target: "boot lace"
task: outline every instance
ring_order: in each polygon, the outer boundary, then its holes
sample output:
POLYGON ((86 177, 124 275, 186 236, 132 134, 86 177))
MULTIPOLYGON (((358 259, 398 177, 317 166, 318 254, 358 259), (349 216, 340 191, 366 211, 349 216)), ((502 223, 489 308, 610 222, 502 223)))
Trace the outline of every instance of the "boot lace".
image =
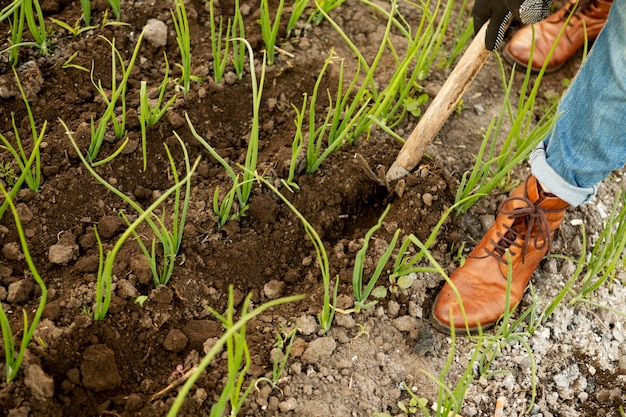
POLYGON ((511 225, 504 225, 506 231, 504 234, 498 233, 499 241, 490 240, 493 250, 486 248, 485 251, 499 261, 505 264, 507 263, 504 254, 508 248, 512 257, 517 253, 511 248, 521 249, 522 264, 523 263, 531 242, 537 250, 549 249, 551 245, 552 234, 550 228, 548 220, 546 216, 546 211, 552 211, 540 207, 528 198, 520 196, 514 196, 503 201, 498 210, 502 214, 513 220, 511 225), (525 206, 520 207, 508 210, 503 208, 506 204, 515 200, 523 202, 525 206), (517 242, 517 237, 522 237, 522 243, 517 242))

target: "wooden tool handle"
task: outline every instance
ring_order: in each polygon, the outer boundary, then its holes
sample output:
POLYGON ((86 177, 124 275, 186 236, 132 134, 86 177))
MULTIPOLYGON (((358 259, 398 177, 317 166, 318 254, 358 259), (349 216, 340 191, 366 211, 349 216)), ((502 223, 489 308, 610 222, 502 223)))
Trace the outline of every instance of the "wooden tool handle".
POLYGON ((487 25, 486 23, 475 37, 420 120, 401 149, 394 163, 385 176, 388 181, 397 180, 407 175, 420 161, 428 144, 432 141, 447 120, 467 89, 478 73, 490 55, 490 51, 485 48, 485 37, 487 25))

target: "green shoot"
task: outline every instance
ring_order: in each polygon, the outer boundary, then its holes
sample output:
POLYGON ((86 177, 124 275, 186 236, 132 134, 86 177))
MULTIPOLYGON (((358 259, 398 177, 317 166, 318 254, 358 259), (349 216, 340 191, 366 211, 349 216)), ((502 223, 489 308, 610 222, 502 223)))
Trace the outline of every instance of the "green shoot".
POLYGON ((323 281, 324 291, 322 309, 318 317, 319 322, 321 327, 324 332, 329 332, 334 318, 337 294, 339 283, 338 276, 336 279, 334 289, 331 295, 331 281, 329 260, 326 249, 319 235, 313 227, 289 200, 283 195, 269 182, 263 177, 256 175, 256 179, 260 181, 279 197, 292 211, 300 220, 304 227, 307 234, 315 249, 319 266, 323 281))
POLYGON ((389 204, 378 220, 377 224, 372 227, 365 235, 363 246, 357 253, 354 264, 352 284, 355 302, 355 310, 367 309, 375 305, 376 301, 367 303, 368 298, 372 292, 390 257, 392 252, 395 247, 401 230, 397 229, 387 249, 378 261, 375 271, 364 287, 363 280, 364 267, 367 251, 372 235, 381 227, 383 221, 392 206, 389 204))
POLYGON ((9 58, 9 62, 14 68, 18 63, 18 57, 19 49, 16 45, 21 44, 23 35, 25 20, 25 7, 21 7, 13 11, 13 21, 11 27, 11 34, 10 45, 15 46, 11 48, 9 58))
POLYGON ((267 54, 267 61, 268 65, 273 65, 275 56, 275 45, 277 37, 284 4, 284 0, 279 0, 279 4, 273 22, 271 20, 269 8, 269 0, 261 0, 260 7, 261 18, 260 19, 262 34, 267 54))
POLYGON ((112 11, 115 18, 118 19, 120 18, 120 0, 108 0, 108 2, 110 6, 112 11))
POLYGON ((345 2, 345 0, 316 0, 315 4, 318 10, 310 15, 308 21, 313 23, 315 25, 319 25, 330 12, 345 2))
MULTIPOLYGON (((163 193, 157 200, 138 216, 136 220, 129 225, 129 226, 117 241, 112 249, 107 252, 103 267, 101 273, 97 279, 97 285, 94 315, 94 320, 101 320, 105 318, 107 314, 111 297, 111 289, 113 273, 112 269, 116 257, 122 246, 125 242, 136 230, 152 213, 156 209, 165 202, 168 197, 173 193, 178 191, 183 185, 189 182, 193 171, 190 171, 187 176, 163 193)), ((198 160, 193 168, 195 170, 198 160)))
POLYGON ((272 355, 272 374, 271 379, 267 377, 260 377, 256 382, 254 387, 258 387, 259 382, 264 381, 270 384, 274 388, 276 387, 278 382, 282 375, 288 361, 293 343, 297 334, 297 327, 293 327, 289 332, 283 331, 277 334, 277 341, 274 345, 271 355, 272 355))
MULTIPOLYGON (((182 209, 181 206, 181 189, 176 190, 174 197, 173 220, 171 228, 166 225, 165 218, 165 210, 162 218, 155 217, 158 229, 155 228, 155 224, 150 221, 149 224, 156 236, 153 241, 149 252, 138 233, 134 233, 135 238, 146 258, 150 267, 154 280, 155 286, 167 284, 172 276, 176 258, 180 249, 188 208, 191 190, 191 185, 188 180, 185 187, 185 194, 182 198, 182 209), (157 239, 160 243, 162 261, 159 266, 156 248, 157 239)), ((165 143, 165 148, 167 153, 174 182, 179 184, 179 178, 176 167, 169 149, 165 143)), ((176 136, 183 150, 185 162, 185 168, 187 172, 187 176, 191 175, 191 171, 188 153, 181 138, 175 133, 176 136)), ((125 220, 129 223, 128 219, 124 216, 125 220)))
POLYGON ((0 327, 2 331, 5 356, 6 381, 9 382, 15 379, 20 367, 29 344, 33 337, 34 332, 40 320, 47 301, 47 289, 34 264, 27 245, 25 234, 20 221, 17 209, 13 201, 11 196, 4 187, 0 183, 0 190, 13 215, 25 260, 27 262, 30 272, 41 290, 41 295, 39 303, 31 323, 29 325, 28 313, 23 309, 23 322, 22 339, 18 350, 16 353, 14 342, 14 336, 8 319, 4 310, 0 307, 0 327))
POLYGON ((76 51, 67 59, 65 63, 63 63, 61 67, 64 69, 72 68, 80 70, 85 72, 90 73, 90 70, 85 67, 78 64, 74 64, 73 61, 78 55, 80 51, 76 51))
MULTIPOLYGON (((217 355, 222 351, 223 347, 237 335, 253 318, 265 311, 275 306, 287 303, 301 300, 305 296, 299 295, 285 297, 273 300, 252 309, 250 301, 252 295, 248 295, 243 302, 242 309, 242 313, 238 321, 233 323, 217 341, 202 360, 192 371, 185 383, 179 391, 175 400, 166 417, 173 417, 177 416, 182 406, 184 401, 194 384, 217 355)), ((231 286, 229 294, 233 291, 231 286)), ((224 414, 219 414, 220 417, 224 414)))
POLYGON ((309 0, 295 0, 290 17, 288 21, 286 30, 287 32, 287 36, 290 36, 292 31, 296 26, 302 15, 309 4, 309 0))
MULTIPOLYGON (((153 277, 156 286, 160 284, 165 284, 169 281, 181 243, 186 219, 191 187, 188 180, 199 163, 200 157, 195 162, 190 168, 188 153, 181 139, 175 134, 183 150, 187 175, 180 181, 172 156, 167 146, 165 145, 175 185, 167 191, 168 195, 174 193, 173 223, 170 229, 165 223, 165 217, 161 218, 150 215, 154 208, 144 210, 137 203, 117 189, 96 173, 93 167, 79 151, 78 146, 65 123, 61 121, 72 144, 79 156, 85 167, 95 179, 120 198, 137 212, 142 219, 149 225, 155 236, 152 245, 152 251, 149 252, 134 230, 138 225, 133 226, 131 232, 135 237, 149 263, 153 277), (163 260, 160 266, 157 262, 156 241, 161 243, 163 260), (181 196, 181 185, 186 185, 184 196, 181 196)), ((166 199, 158 199, 162 202, 166 199)))
POLYGON ((219 187, 216 187, 214 192, 213 203, 213 209, 214 213, 217 217, 217 226, 219 230, 225 225, 227 221, 233 219, 236 215, 231 215, 231 211, 240 186, 237 179, 239 177, 235 177, 235 181, 232 188, 226 194, 220 204, 219 197, 219 187))
POLYGON ((74 37, 76 37, 82 33, 96 28, 96 26, 92 26, 88 25, 82 28, 80 25, 81 18, 77 19, 73 27, 66 23, 60 20, 50 17, 51 21, 67 31, 74 37))
MULTIPOLYGON (((80 152, 73 137, 65 123, 61 121, 70 140, 87 170, 110 191, 121 197, 139 213, 137 219, 131 223, 117 241, 112 249, 107 252, 103 265, 99 269, 96 286, 95 306, 93 310, 95 320, 101 320, 105 318, 110 304, 113 272, 112 271, 115 259, 122 246, 131 235, 136 235, 136 230, 144 221, 148 223, 163 244, 167 243, 172 252, 166 252, 164 262, 173 262, 179 246, 183 230, 189 191, 186 192, 184 207, 179 219, 178 205, 174 208, 175 218, 171 233, 163 233, 166 236, 159 236, 159 230, 152 219, 152 213, 168 199, 170 195, 175 193, 175 202, 180 203, 180 189, 185 184, 188 191, 190 179, 199 162, 199 157, 195 162, 193 167, 189 167, 187 154, 186 161, 187 175, 167 190, 144 211, 131 199, 123 194, 96 173, 88 162, 80 152)), ((164 271, 172 272, 169 268, 170 264, 165 264, 164 271)), ((174 179, 178 180, 175 168, 173 170, 174 179)), ((103 255, 102 244, 99 244, 102 259, 103 255)), ((160 224, 167 232, 162 220, 160 224)), ((168 151, 168 156, 172 162, 171 156, 168 151)), ((156 271, 152 270, 154 276, 156 271)))
MULTIPOLYGON (((625 264, 624 251, 626 247, 626 194, 621 190, 616 197, 615 201, 605 227, 595 243, 588 260, 584 263, 586 267, 586 272, 582 279, 581 284, 574 297, 568 303, 573 306, 583 303, 602 308, 606 308, 622 316, 626 316, 625 312, 616 310, 595 301, 591 297, 594 292, 606 283, 614 280, 617 273, 623 270, 625 264)), ((583 250, 581 257, 586 254, 583 250)))
POLYGON ((48 31, 45 25, 43 13, 38 0, 23 0, 22 5, 29 30, 34 40, 35 46, 36 48, 42 55, 47 56, 52 52, 51 50, 52 44, 47 35, 48 31))
POLYGON ((300 159, 305 141, 304 142, 303 127, 304 115, 306 110, 307 96, 305 92, 302 107, 300 111, 296 106, 292 105, 293 108, 296 114, 295 124, 296 126, 296 130, 292 144, 292 150, 290 162, 288 178, 285 180, 280 179, 286 187, 292 191, 292 188, 300 188, 294 181, 295 174, 301 161, 300 159))
POLYGON ((257 165, 259 133, 259 117, 263 87, 265 75, 265 59, 263 59, 262 67, 259 80, 257 82, 254 61, 253 51, 249 43, 245 40, 241 40, 246 44, 249 52, 250 66, 253 102, 253 111, 252 124, 246 156, 242 182, 238 182, 237 175, 234 171, 223 158, 221 158, 209 143, 196 132, 187 114, 186 117, 187 121, 193 135, 227 171, 234 184, 239 184, 239 187, 235 187, 239 202, 239 215, 244 215, 248 208, 248 201, 252 190, 253 182, 257 165))
POLYGON ((100 81, 95 82, 93 78, 94 67, 92 64, 91 75, 91 81, 106 105, 106 110, 98 123, 97 128, 92 118, 91 125, 91 140, 88 152, 89 159, 94 163, 98 155, 106 133, 108 122, 112 121, 117 137, 120 138, 125 134, 126 110, 126 102, 125 97, 127 89, 127 83, 129 78, 139 51, 144 32, 142 31, 138 39, 129 63, 126 67, 120 53, 115 46, 115 40, 111 41, 105 38, 102 38, 111 45, 112 51, 112 76, 111 95, 110 100, 100 81), (120 120, 118 121, 114 111, 120 98, 122 102, 122 114, 120 120), (117 81, 117 60, 119 60, 122 72, 122 78, 118 86, 117 81))
POLYGON ((2 161, 0 161, 0 180, 4 181, 4 183, 9 187, 6 187, 10 189, 14 187, 19 177, 15 172, 10 163, 2 161))
POLYGON ((254 55, 251 45, 246 41, 245 43, 249 53, 249 62, 251 77, 251 81, 253 105, 252 125, 246 155, 243 176, 243 180, 241 186, 241 195, 243 206, 240 207, 240 214, 244 214, 247 209, 247 205, 252 189, 257 163, 259 143, 260 112, 262 95, 264 85, 266 64, 265 53, 263 55, 262 65, 259 79, 257 82, 254 60, 254 55))
MULTIPOLYGON (((231 190, 235 190, 240 205, 240 209, 245 206, 248 202, 244 202, 240 186, 234 186, 239 183, 238 176, 233 169, 215 150, 203 137, 198 134, 189 118, 188 114, 185 114, 186 119, 189 127, 193 136, 202 144, 217 161, 224 167, 232 181, 233 181, 233 186, 231 190)), ((222 210, 220 207, 220 213, 222 210)))
POLYGON ((176 38, 180 51, 182 64, 179 66, 182 72, 183 88, 184 93, 186 94, 190 91, 191 69, 191 56, 190 33, 189 23, 184 4, 184 0, 174 0, 175 6, 175 12, 170 9, 176 32, 176 38))
POLYGON ((165 73, 164 78, 159 87, 159 96, 153 106, 150 102, 147 91, 147 81, 141 81, 140 88, 140 106, 138 118, 140 123, 142 144, 143 168, 144 172, 147 169, 146 140, 147 127, 152 126, 158 123, 168 109, 176 99, 176 94, 163 105, 164 96, 169 82, 169 64, 166 55, 164 51, 165 67, 165 73))
MULTIPOLYGON (((0 139, 4 144, 3 148, 7 149, 12 155, 24 176, 26 182, 28 186, 33 192, 38 192, 41 180, 41 168, 39 147, 35 146, 30 156, 34 156, 34 162, 33 169, 26 167, 29 159, 26 154, 20 137, 18 128, 16 124, 13 112, 11 116, 14 133, 17 144, 17 150, 5 136, 0 133, 0 139)), ((13 69, 16 81, 26 107, 33 136, 33 143, 41 143, 44 137, 47 126, 47 121, 45 121, 40 132, 38 133, 33 114, 30 106, 16 71, 13 69)))
POLYGON ((83 11, 83 16, 82 16, 86 26, 89 27, 91 23, 91 9, 90 0, 80 0, 81 7, 83 11))
POLYGON ((213 57, 214 77, 214 81, 217 83, 222 80, 225 72, 227 60, 229 53, 230 42, 228 37, 231 31, 231 20, 228 19, 226 31, 224 35, 223 28, 223 16, 219 16, 219 24, 216 29, 216 24, 213 7, 214 0, 209 0, 210 27, 211 33, 211 45, 213 57))
POLYGON ((239 0, 235 0, 235 7, 233 21, 231 27, 230 39, 233 44, 232 55, 232 61, 235 73, 239 79, 242 79, 244 69, 246 54, 246 48, 242 39, 245 39, 245 27, 239 4, 239 0))
MULTIPOLYGON (((243 385, 245 381, 246 374, 250 367, 251 363, 251 359, 246 339, 246 327, 242 326, 239 330, 230 337, 226 339, 226 347, 228 374, 223 390, 218 400, 213 406, 211 412, 211 416, 220 417, 224 415, 226 407, 226 403, 230 402, 230 416, 237 416, 242 405, 255 385, 249 384, 244 390, 243 385)), ((225 330, 232 328, 235 323, 234 316, 234 295, 232 284, 229 288, 228 306, 225 315, 222 315, 210 307, 207 307, 210 313, 220 321, 225 330)), ((248 310, 250 298, 247 297, 242 307, 242 314, 248 310)))
MULTIPOLYGON (((320 127, 316 127, 316 115, 315 111, 320 85, 328 67, 332 62, 335 56, 333 50, 326 60, 319 74, 310 100, 309 111, 309 132, 306 153, 306 173, 315 172, 326 158, 343 144, 350 136, 352 129, 361 118, 366 111, 369 100, 364 98, 366 90, 363 86, 352 100, 351 104, 347 103, 360 75, 358 70, 346 91, 343 90, 343 84, 344 66, 342 61, 340 65, 339 78, 337 86, 336 100, 334 104, 330 93, 328 93, 329 105, 326 116, 320 127), (322 146, 328 133, 327 145, 322 152, 322 146)), ((297 112, 296 126, 301 126, 304 118, 304 112, 297 112)))
POLYGON ((6 19, 12 15, 16 11, 20 9, 24 0, 14 0, 14 1, 10 3, 6 6, 0 10, 0 22, 4 21, 6 19))

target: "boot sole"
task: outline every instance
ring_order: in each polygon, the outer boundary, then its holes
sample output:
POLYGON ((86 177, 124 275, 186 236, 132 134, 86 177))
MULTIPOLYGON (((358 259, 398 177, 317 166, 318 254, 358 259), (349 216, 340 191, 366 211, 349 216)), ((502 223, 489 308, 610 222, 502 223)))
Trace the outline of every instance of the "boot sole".
MULTIPOLYGON (((502 55, 507 62, 511 65, 516 65, 516 69, 523 72, 527 70, 528 64, 518 60, 509 53, 506 47, 502 49, 502 55)), ((564 67, 567 61, 562 64, 552 68, 546 69, 544 73, 548 74, 556 72, 564 67)), ((531 72, 535 73, 539 73, 541 69, 537 69, 531 66, 531 72)))

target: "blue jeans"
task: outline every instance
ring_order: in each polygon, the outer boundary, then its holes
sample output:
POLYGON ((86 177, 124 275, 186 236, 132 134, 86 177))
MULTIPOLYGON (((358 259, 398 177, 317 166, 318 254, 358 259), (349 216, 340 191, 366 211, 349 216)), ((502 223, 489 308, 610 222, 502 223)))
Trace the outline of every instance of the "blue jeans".
POLYGON ((552 131, 547 137, 530 155, 531 170, 540 183, 558 197, 574 206, 586 203, 594 196, 601 182, 614 170, 623 168, 626 161, 626 0, 617 0, 613 3, 607 22, 592 47, 588 56, 559 104, 556 114, 560 114, 552 131))

